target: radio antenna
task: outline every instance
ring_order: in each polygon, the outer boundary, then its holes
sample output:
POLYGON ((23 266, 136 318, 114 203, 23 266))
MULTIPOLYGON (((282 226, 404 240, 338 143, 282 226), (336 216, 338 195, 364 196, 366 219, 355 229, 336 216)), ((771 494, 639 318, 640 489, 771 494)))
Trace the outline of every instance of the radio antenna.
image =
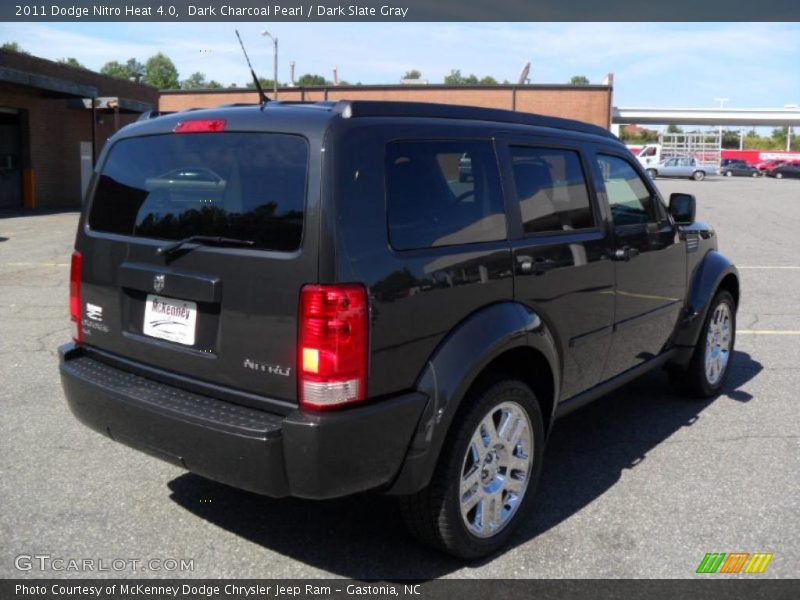
POLYGON ((245 48, 239 33, 238 30, 234 30, 238 39, 246 60, 247 64, 250 69, 251 73, 254 83, 259 95, 262 106, 270 100, 265 93, 262 88, 259 80, 254 71, 245 48))

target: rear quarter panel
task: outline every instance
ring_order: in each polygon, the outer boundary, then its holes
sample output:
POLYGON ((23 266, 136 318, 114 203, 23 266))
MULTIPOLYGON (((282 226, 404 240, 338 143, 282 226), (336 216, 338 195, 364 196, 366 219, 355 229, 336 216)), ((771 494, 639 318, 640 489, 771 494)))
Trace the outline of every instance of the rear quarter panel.
POLYGON ((385 147, 389 141, 397 139, 477 139, 489 135, 487 130, 460 123, 437 125, 435 121, 423 124, 406 119, 402 125, 381 119, 361 118, 338 124, 339 130, 331 134, 329 143, 334 207, 327 215, 326 223, 334 232, 334 262, 321 270, 321 277, 340 282, 363 282, 368 288, 371 300, 369 396, 378 396, 412 388, 430 356, 447 333, 466 317, 481 308, 514 297, 510 249, 507 241, 485 242, 415 250, 397 251, 390 246, 388 237, 384 172, 385 147))

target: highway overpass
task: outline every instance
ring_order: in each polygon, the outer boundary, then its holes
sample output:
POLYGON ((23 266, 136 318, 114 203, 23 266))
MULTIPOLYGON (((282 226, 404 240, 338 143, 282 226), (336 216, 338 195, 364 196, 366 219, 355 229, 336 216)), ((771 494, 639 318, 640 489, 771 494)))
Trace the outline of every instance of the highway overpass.
POLYGON ((659 108, 633 107, 613 107, 612 112, 612 124, 665 125, 669 124, 738 127, 748 127, 769 126, 778 127, 789 126, 796 127, 800 126, 800 107, 786 108, 659 108))

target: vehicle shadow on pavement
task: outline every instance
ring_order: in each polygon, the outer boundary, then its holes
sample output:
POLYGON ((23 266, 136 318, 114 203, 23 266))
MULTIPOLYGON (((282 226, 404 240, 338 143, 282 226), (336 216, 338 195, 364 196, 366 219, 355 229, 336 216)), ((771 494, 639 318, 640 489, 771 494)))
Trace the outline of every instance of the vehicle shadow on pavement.
POLYGON ((681 398, 672 390, 665 372, 660 370, 654 371, 561 420, 553 431, 546 450, 543 470, 533 516, 522 526, 517 537, 518 543, 522 543, 554 527, 589 504, 608 490, 618 481, 623 471, 634 468, 646 459, 648 453, 680 430, 695 424, 704 410, 713 403, 727 401, 746 402, 754 397, 744 388, 764 367, 745 352, 733 351, 731 370, 721 395, 717 399, 704 400, 681 398))
MULTIPOLYGON (((406 533, 394 499, 376 494, 365 494, 331 501, 277 500, 242 491, 188 473, 169 482, 172 500, 195 515, 263 547, 334 575, 357 579, 434 579, 462 568, 464 564, 418 544, 406 533)), ((742 388, 762 370, 762 365, 743 352, 734 352, 731 372, 723 393, 717 400, 688 400, 675 397, 662 370, 653 372, 565 418, 554 429, 546 451, 544 468, 533 513, 520 528, 507 549, 525 543, 567 519, 610 489, 619 479, 623 471, 634 467, 644 460, 648 452, 681 429, 695 424, 703 410, 715 401, 748 401, 753 397, 742 388)), ((266 559, 263 577, 281 577, 281 573, 271 573, 266 559)), ((494 559, 497 555, 471 565, 478 566, 494 559)))

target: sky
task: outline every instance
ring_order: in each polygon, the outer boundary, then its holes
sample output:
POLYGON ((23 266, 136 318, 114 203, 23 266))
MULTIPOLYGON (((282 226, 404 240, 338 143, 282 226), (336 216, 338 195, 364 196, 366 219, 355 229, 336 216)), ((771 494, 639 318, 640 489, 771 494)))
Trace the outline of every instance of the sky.
POLYGON ((272 43, 258 34, 265 28, 279 38, 279 81, 288 81, 289 61, 296 61, 296 74, 319 73, 332 80, 332 68, 337 65, 340 79, 367 84, 398 82, 405 71, 417 68, 430 83, 440 83, 451 69, 514 82, 525 62, 531 61, 531 83, 565 83, 574 75, 585 75, 593 83, 601 83, 609 71, 615 74, 614 104, 623 107, 702 107, 718 105, 714 98, 729 98, 728 107, 759 108, 800 104, 800 23, 388 23, 1 23, 0 41, 16 41, 29 53, 51 59, 74 57, 95 71, 108 61, 135 57, 142 62, 159 50, 172 58, 182 79, 199 70, 224 85, 248 83, 249 74, 233 31, 239 28, 258 75, 272 78, 272 43))

